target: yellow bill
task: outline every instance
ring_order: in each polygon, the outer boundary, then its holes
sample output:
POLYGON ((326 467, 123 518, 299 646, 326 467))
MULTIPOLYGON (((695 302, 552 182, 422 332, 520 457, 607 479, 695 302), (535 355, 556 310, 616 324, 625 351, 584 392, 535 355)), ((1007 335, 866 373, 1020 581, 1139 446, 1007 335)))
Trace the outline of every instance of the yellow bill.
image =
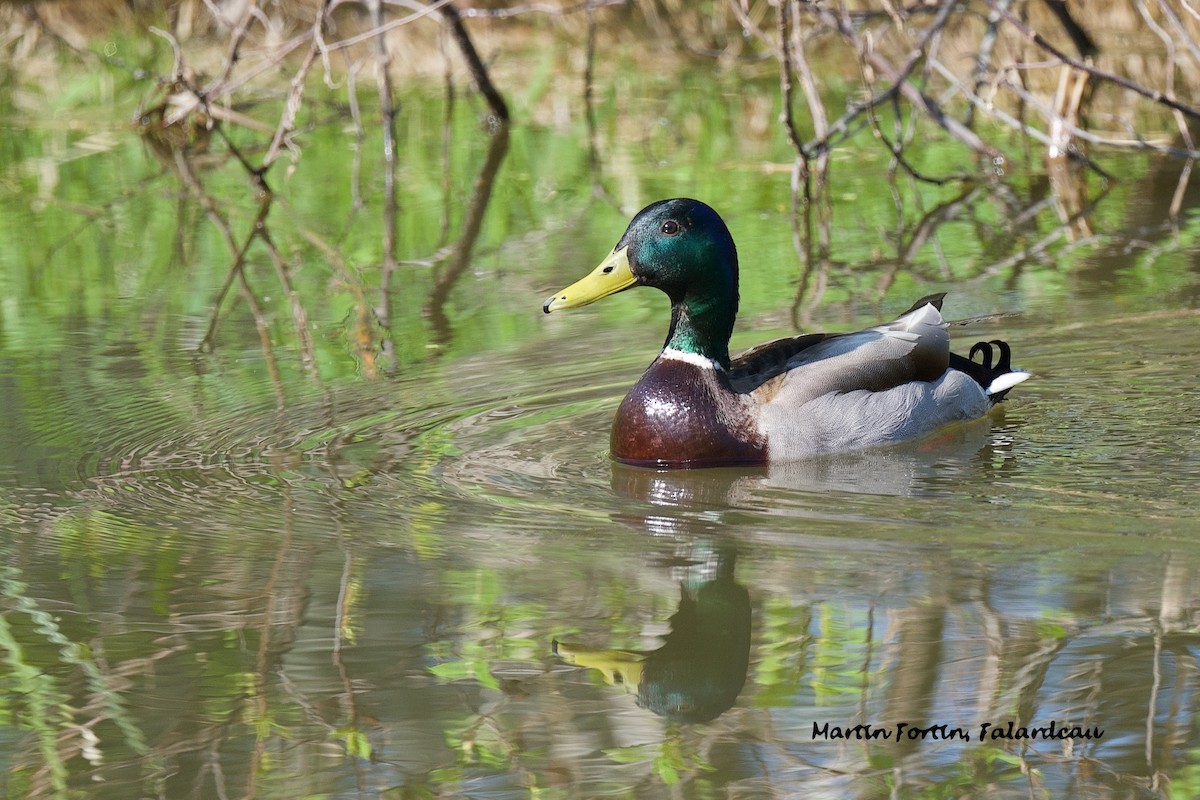
POLYGON ((595 649, 565 642, 553 641, 553 653, 569 665, 598 670, 609 685, 623 684, 629 689, 636 692, 642 678, 646 654, 635 651, 608 649, 595 649))
POLYGON ((544 313, 549 313, 555 310, 577 308, 591 303, 631 287, 637 283, 637 278, 632 274, 626 247, 619 250, 614 249, 591 273, 547 299, 543 306, 544 313))

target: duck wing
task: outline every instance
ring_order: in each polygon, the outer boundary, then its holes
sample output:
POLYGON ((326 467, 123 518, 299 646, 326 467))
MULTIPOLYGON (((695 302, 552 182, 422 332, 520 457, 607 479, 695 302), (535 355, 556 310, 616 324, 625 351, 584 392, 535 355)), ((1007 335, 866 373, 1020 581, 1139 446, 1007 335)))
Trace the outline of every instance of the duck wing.
POLYGON ((882 391, 915 381, 935 381, 945 373, 950 363, 948 328, 938 309, 941 296, 930 296, 892 322, 848 334, 811 334, 773 342, 751 351, 731 364, 730 380, 736 391, 751 394, 759 403, 783 402, 796 407, 826 394, 859 390, 882 391))
POLYGON ((843 334, 812 333, 798 336, 779 339, 756 346, 732 359, 729 374, 730 382, 738 393, 749 393, 765 382, 789 370, 789 362, 804 350, 843 334))

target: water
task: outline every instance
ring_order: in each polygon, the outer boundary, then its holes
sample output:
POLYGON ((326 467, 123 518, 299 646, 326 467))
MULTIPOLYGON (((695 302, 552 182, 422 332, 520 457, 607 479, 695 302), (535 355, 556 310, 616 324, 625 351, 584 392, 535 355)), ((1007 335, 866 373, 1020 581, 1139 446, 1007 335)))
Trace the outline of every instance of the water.
MULTIPOLYGON (((301 231, 330 235, 353 213, 299 202, 273 220, 309 315, 313 345, 303 344, 261 252, 250 261, 274 347, 265 351, 244 301, 223 306, 216 349, 197 353, 229 260, 193 205, 156 199, 180 190, 133 148, 92 156, 97 174, 130 173, 128 210, 64 243, 53 220, 17 202, 6 215, 26 227, 9 252, 0 375, 5 422, 0 473, 3 789, 11 797, 826 797, 1192 797, 1196 791, 1200 572, 1196 377, 1200 370, 1194 213, 1165 228, 1140 178, 1107 198, 1104 238, 1057 251, 1058 261, 1008 257, 1042 234, 1006 242, 945 227, 941 251, 905 268, 867 254, 888 238, 848 224, 825 298, 810 309, 810 327, 852 328, 898 312, 927 291, 948 288, 947 317, 1015 312, 952 332, 959 347, 1002 336, 1034 375, 990 418, 899 447, 754 470, 659 472, 615 466, 606 455, 610 417, 665 333, 666 301, 646 289, 552 318, 539 313, 545 294, 590 270, 621 233, 622 215, 576 191, 547 204, 538 153, 571 137, 520 129, 475 257, 448 299, 443 330, 423 308, 437 270, 407 266, 394 313, 395 372, 374 379, 355 342, 353 277, 307 249, 301 231), (1101 738, 981 739, 983 724, 1005 731, 1076 726, 1101 738), (889 738, 837 738, 829 731, 869 725, 889 738), (929 730, 924 739, 896 738, 897 724, 929 730)), ((783 189, 764 199, 737 187, 771 179, 744 167, 722 192, 743 258, 743 313, 734 349, 786 333, 796 274, 783 189)), ((411 259, 436 245, 439 204, 412 203, 411 259)), ((875 179, 871 162, 845 170, 848 197, 875 179)), ((357 221, 338 245, 348 254, 378 231, 357 221)), ((670 164, 652 170, 647 182, 672 183, 670 164)), ((484 147, 466 136, 463 157, 479 158, 484 147)), ((870 218, 868 193, 846 201, 870 218)), ((969 213, 988 219, 986 197, 969 213)))
MULTIPOLYGON (((295 403, 157 424, 154 397, 85 451, 49 447, 34 469, 51 489, 11 480, 7 494, 9 634, 25 644, 20 659, 47 671, 52 701, 78 708, 51 738, 72 784, 99 798, 156 788, 162 796, 371 796, 400 787, 438 787, 469 796, 526 796, 534 785, 558 794, 653 796, 674 779, 688 796, 717 791, 832 797, 893 792, 919 797, 932 786, 987 786, 993 795, 1156 796, 1156 774, 1189 775, 1194 725, 1197 591, 1195 418, 1185 410, 1197 367, 1193 310, 1116 316, 1100 301, 1076 306, 1087 322, 1046 321, 1036 314, 971 330, 979 338, 1006 335, 1037 375, 994 417, 918 444, 755 471, 657 472, 614 466, 604 452, 610 413, 658 340, 651 325, 616 332, 584 313, 509 353, 430 364, 393 381, 337 384, 295 403), (656 651, 686 586, 705 586, 705 565, 723 552, 753 611, 746 683, 732 708, 708 724, 672 726, 637 705, 634 695, 552 655, 552 640, 656 651), (858 742, 814 737, 814 724, 895 726, 963 728, 973 740, 858 742), (1028 726, 1076 725, 1105 731, 1096 741, 979 742, 976 730, 1015 719, 1028 726), (86 645, 111 694, 107 705, 51 631, 86 645), (148 753, 139 756, 115 718, 142 734, 148 753), (99 739, 97 756, 87 759, 85 729, 99 739)), ((11 767, 37 776, 34 736, 10 725, 11 767)), ((103 370, 128 354, 94 354, 103 370)))

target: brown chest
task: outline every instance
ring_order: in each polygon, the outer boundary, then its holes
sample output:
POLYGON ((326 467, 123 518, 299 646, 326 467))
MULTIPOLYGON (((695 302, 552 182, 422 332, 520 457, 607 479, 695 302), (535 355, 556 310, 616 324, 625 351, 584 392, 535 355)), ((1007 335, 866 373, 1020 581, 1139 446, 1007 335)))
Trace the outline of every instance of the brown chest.
POLYGON ((626 397, 619 408, 612 428, 611 447, 613 457, 622 462, 636 465, 680 468, 765 463, 767 459, 766 443, 750 416, 748 400, 733 391, 725 374, 717 370, 669 358, 659 358, 646 372, 626 397))

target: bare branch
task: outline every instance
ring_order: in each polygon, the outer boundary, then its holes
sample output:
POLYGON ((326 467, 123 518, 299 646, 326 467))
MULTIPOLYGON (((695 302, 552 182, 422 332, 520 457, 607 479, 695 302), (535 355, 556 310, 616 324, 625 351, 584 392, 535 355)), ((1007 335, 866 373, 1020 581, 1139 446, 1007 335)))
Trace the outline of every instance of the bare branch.
POLYGON ((1007 9, 1001 7, 997 0, 984 0, 987 6, 1000 15, 1027 39, 1069 65, 1085 72, 1094 78, 1112 83, 1160 104, 1176 110, 1194 119, 1200 120, 1200 109, 1168 97, 1161 91, 1150 89, 1114 73, 1099 68, 1070 56, 1052 44, 1007 9))

